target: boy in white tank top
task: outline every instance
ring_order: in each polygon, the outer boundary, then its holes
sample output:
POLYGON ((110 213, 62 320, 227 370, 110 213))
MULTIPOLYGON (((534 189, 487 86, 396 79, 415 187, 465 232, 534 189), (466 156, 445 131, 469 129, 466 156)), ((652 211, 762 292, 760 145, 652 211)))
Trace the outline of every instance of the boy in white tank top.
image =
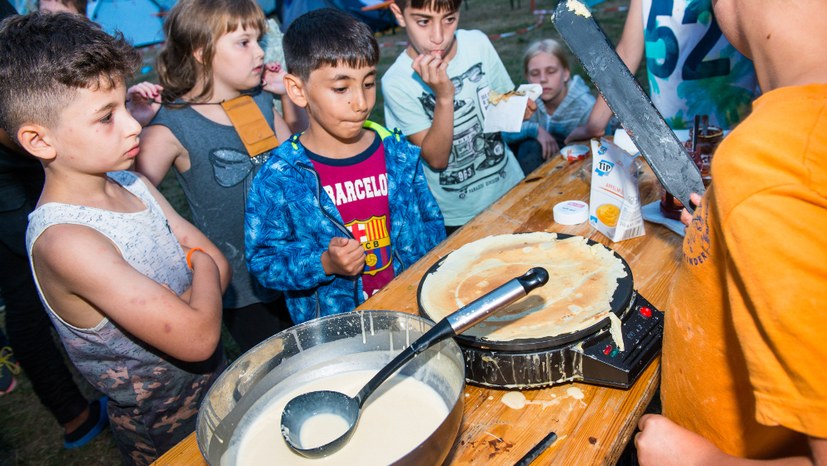
POLYGON ((128 171, 139 151, 138 138, 141 128, 125 108, 125 81, 140 61, 137 53, 121 38, 114 38, 84 18, 74 15, 32 15, 10 18, 0 26, 0 125, 21 147, 41 161, 45 172, 45 184, 36 210, 30 216, 27 245, 38 290, 73 363, 89 382, 109 397, 110 424, 126 463, 146 465, 193 431, 198 404, 224 363, 220 345, 221 296, 230 278, 228 264, 215 245, 174 211, 150 182, 128 171))

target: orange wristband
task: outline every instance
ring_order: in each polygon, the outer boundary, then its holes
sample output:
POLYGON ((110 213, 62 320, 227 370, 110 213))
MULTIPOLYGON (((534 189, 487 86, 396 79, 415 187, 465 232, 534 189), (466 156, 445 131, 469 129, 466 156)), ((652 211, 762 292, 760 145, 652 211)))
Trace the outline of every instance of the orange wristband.
POLYGON ((189 268, 192 269, 192 263, 191 261, 192 255, 195 251, 199 251, 204 252, 203 248, 198 247, 194 247, 196 248, 192 248, 187 252, 186 257, 186 261, 189 268))

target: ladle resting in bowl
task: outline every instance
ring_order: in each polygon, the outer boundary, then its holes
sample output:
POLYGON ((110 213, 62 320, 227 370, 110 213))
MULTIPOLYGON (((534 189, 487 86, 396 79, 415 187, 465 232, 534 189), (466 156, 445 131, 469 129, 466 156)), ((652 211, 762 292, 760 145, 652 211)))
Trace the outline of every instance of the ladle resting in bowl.
POLYGON ((522 276, 513 279, 446 317, 406 348, 372 378, 366 384, 354 398, 335 391, 314 391, 297 396, 288 402, 283 411, 281 419, 281 432, 289 447, 306 457, 315 458, 327 456, 341 449, 348 441, 355 430, 365 400, 387 379, 412 358, 438 342, 461 333, 494 312, 503 308, 526 295, 532 290, 548 282, 548 273, 544 268, 534 267, 522 276), (306 421, 318 416, 324 416, 319 420, 334 421, 342 420, 342 429, 329 437, 328 443, 306 445, 302 442, 301 433, 306 421))

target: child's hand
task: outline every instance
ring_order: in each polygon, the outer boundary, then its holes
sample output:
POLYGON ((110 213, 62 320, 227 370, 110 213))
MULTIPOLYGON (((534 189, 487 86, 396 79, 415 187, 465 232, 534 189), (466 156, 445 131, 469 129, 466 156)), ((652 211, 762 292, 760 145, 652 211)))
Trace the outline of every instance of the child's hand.
POLYGON ((568 135, 564 141, 565 144, 570 144, 574 142, 584 141, 593 138, 597 138, 603 136, 605 132, 603 131, 592 131, 587 125, 583 125, 576 128, 568 135))
POLYGON ((142 82, 132 86, 127 91, 127 102, 126 106, 133 118, 139 122, 142 126, 146 126, 153 118, 160 108, 161 104, 160 95, 163 88, 161 85, 148 82, 142 82))
POLYGON ((280 63, 264 64, 264 71, 262 75, 262 86, 264 90, 277 95, 283 95, 287 92, 284 83, 284 77, 287 73, 280 63))
MULTIPOLYGON (((212 256, 199 247, 192 248, 182 245, 183 249, 189 251, 187 255, 187 265, 191 268, 193 276, 193 283, 196 279, 196 275, 218 273, 218 266, 212 256)), ((179 295, 179 298, 188 304, 192 304, 193 294, 193 287, 192 285, 179 295)), ((172 291, 166 284, 164 286, 172 291)))
POLYGON ((641 418, 638 425, 640 432, 636 435, 634 440, 638 455, 638 460, 641 466, 658 465, 715 464, 723 464, 726 455, 705 438, 676 424, 664 416, 648 414, 641 418))
MULTIPOLYGON (((684 225, 689 226, 692 220, 693 216, 685 207, 681 212, 680 220, 684 225)), ((692 203, 696 206, 700 206, 702 198, 699 194, 695 193, 690 193, 690 199, 692 203)))
POLYGON ((530 119, 537 109, 537 103, 530 99, 527 101, 527 105, 524 114, 523 121, 526 121, 530 119))
POLYGON ((538 127, 538 131, 537 140, 541 146, 542 150, 542 156, 543 160, 547 160, 559 151, 559 147, 557 142, 555 138, 542 127, 538 127))
POLYGON ((441 58, 430 54, 419 54, 413 61, 412 68, 419 74, 422 79, 434 92, 436 97, 449 98, 453 100, 454 92, 454 84, 448 76, 447 71, 448 63, 441 58))
POLYGON ((322 263, 325 273, 329 275, 334 274, 346 276, 354 276, 358 275, 363 271, 365 263, 365 254, 360 242, 355 240, 341 237, 333 237, 330 242, 328 250, 322 254, 322 263))

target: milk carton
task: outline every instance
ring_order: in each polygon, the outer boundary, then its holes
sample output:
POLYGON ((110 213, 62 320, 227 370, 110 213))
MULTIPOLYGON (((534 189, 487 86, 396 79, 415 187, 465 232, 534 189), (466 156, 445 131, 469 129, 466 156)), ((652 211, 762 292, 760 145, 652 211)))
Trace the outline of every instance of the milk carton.
POLYGON ((592 157, 592 166, 589 221, 592 226, 615 242, 645 235, 638 185, 638 172, 636 158, 609 141, 602 139, 591 139, 592 157))

